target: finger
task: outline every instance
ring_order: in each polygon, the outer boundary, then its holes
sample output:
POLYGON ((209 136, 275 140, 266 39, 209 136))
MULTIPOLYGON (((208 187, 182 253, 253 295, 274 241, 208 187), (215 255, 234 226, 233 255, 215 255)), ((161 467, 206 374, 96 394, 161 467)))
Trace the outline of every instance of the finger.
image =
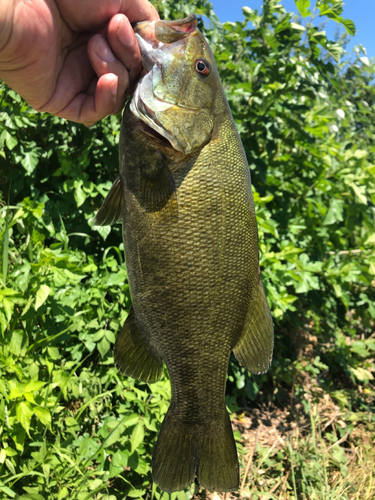
POLYGON ((98 31, 115 15, 119 13, 125 14, 130 20, 130 22, 138 22, 148 20, 158 19, 158 15, 156 10, 149 1, 145 0, 79 0, 79 3, 75 0, 56 0, 59 9, 62 16, 72 30, 77 32, 84 31, 98 31))
POLYGON ((69 104, 78 94, 86 92, 88 87, 95 76, 95 73, 88 56, 87 51, 87 36, 82 36, 77 39, 75 46, 68 51, 62 63, 62 66, 56 78, 54 93, 50 99, 41 106, 36 109, 39 111, 45 111, 53 114, 57 114, 69 104))
POLYGON ((113 53, 104 37, 101 35, 94 35, 90 40, 88 44, 88 54, 92 65, 96 74, 99 78, 104 75, 109 73, 114 74, 118 77, 118 82, 116 98, 115 112, 119 112, 124 105, 126 95, 129 90, 129 73, 125 67, 113 53))
POLYGON ((121 8, 119 12, 127 16, 131 23, 146 21, 150 21, 159 19, 158 13, 154 6, 148 1, 142 0, 122 0, 121 8))
POLYGON ((75 0, 56 0, 60 12, 62 17, 72 30, 77 32, 88 31, 94 31, 99 30, 116 14, 120 11, 122 0, 103 0, 99 1, 95 0, 79 0, 78 2, 75 0))
POLYGON ((113 74, 106 74, 97 79, 95 94, 91 95, 84 93, 79 94, 63 109, 55 115, 69 120, 85 124, 87 126, 91 126, 100 120, 116 111, 117 100, 116 98, 117 94, 118 76, 113 74))
POLYGON ((137 78, 142 68, 142 61, 138 43, 128 18, 122 14, 118 14, 112 18, 107 27, 107 38, 112 50, 127 69, 129 73, 130 82, 133 84, 137 78))

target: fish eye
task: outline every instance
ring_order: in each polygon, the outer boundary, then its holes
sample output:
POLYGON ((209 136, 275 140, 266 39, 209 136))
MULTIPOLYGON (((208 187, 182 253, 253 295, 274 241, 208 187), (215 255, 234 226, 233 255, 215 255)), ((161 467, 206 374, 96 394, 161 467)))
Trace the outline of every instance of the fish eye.
POLYGON ((204 76, 208 76, 210 73, 210 66, 208 62, 205 59, 201 58, 200 58, 195 61, 195 66, 196 70, 200 75, 204 76))

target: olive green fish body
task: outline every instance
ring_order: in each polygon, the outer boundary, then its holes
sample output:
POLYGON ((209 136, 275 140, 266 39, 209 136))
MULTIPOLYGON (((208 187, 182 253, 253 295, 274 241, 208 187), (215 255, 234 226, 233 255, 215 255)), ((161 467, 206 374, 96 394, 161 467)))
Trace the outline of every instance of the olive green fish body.
MULTIPOLYGON (((125 374, 150 382, 160 379, 163 361, 169 372, 172 390, 171 404, 162 426, 153 457, 153 477, 161 488, 169 492, 183 489, 197 478, 201 485, 211 490, 228 491, 238 489, 239 478, 236 448, 225 403, 225 384, 229 358, 231 351, 252 372, 260 373, 267 369, 271 360, 273 340, 272 322, 259 274, 257 229, 249 170, 245 155, 218 76, 210 81, 213 92, 200 100, 208 104, 209 118, 205 108, 196 125, 203 122, 202 142, 199 148, 199 133, 192 132, 193 114, 190 110, 169 108, 180 134, 167 125, 151 130, 149 121, 140 118, 148 101, 138 101, 140 111, 136 110, 134 102, 126 108, 123 118, 120 152, 120 178, 114 185, 96 220, 103 224, 121 218, 123 224, 124 246, 133 306, 115 345, 115 362, 125 374)), ((198 51, 204 46, 204 56, 209 58, 210 52, 202 36, 191 23, 192 16, 177 26, 177 36, 181 35, 180 26, 188 26, 187 37, 199 35, 198 51)), ((166 22, 162 27, 173 40, 168 30, 176 27, 166 22)), ((151 116, 160 124, 165 118, 156 114, 151 116)), ((194 52, 193 61, 195 66, 200 59, 194 52)), ((212 58, 208 64, 216 72, 212 58)))

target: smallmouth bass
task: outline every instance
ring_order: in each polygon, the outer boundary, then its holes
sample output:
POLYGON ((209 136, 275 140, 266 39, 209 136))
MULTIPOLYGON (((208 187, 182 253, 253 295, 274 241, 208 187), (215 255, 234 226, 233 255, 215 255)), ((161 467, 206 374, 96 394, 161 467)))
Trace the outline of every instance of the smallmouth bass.
POLYGON ((123 114, 120 144, 120 173, 93 222, 99 226, 122 221, 125 251, 132 302, 130 313, 116 340, 114 356, 116 365, 126 375, 150 383, 160 380, 165 362, 170 376, 172 395, 170 407, 163 421, 152 459, 153 479, 165 492, 180 491, 196 480, 208 490, 233 491, 239 487, 239 471, 236 447, 225 402, 226 374, 231 351, 251 373, 264 373, 270 365, 273 347, 273 326, 269 308, 260 278, 257 227, 247 160, 226 99, 211 50, 197 27, 196 15, 192 14, 183 20, 143 22, 135 27, 146 74, 139 82, 123 114))

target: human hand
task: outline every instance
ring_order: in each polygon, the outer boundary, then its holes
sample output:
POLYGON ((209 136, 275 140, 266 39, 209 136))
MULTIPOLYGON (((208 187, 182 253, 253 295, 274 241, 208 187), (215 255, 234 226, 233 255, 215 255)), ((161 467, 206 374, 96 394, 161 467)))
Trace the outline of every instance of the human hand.
POLYGON ((138 45, 130 23, 158 19, 158 15, 154 7, 146 0, 35 0, 28 2, 21 0, 0 0, 0 78, 25 99, 35 110, 47 112, 74 121, 83 123, 89 126, 108 115, 118 113, 123 107, 126 94, 134 83, 141 69, 141 58, 138 45))

